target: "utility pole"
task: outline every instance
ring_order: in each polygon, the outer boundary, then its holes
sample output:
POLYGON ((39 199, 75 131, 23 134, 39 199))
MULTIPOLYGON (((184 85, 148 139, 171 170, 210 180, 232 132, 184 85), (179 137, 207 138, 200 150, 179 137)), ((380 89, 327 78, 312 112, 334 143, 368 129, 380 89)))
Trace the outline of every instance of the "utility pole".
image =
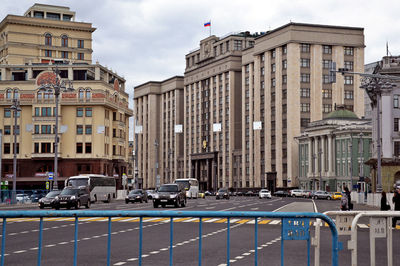
POLYGON ((14 98, 13 100, 13 104, 11 107, 12 111, 13 109, 14 121, 13 134, 14 138, 13 151, 13 182, 12 199, 12 203, 15 204, 16 202, 16 185, 17 165, 17 131, 17 118, 18 114, 21 110, 19 100, 14 98))
POLYGON ((319 157, 319 168, 318 166, 319 170, 319 190, 323 190, 322 187, 322 168, 321 170, 322 166, 322 155, 323 153, 321 148, 319 148, 319 153, 318 151, 319 157))
MULTIPOLYGON (((363 169, 363 161, 364 157, 363 144, 363 135, 362 131, 359 135, 360 139, 360 146, 361 144, 360 151, 360 174, 359 172, 360 178, 364 179, 363 178, 363 174, 364 176, 363 169)), ((366 191, 366 188, 364 184, 364 188, 366 191)))
POLYGON ((155 169, 155 173, 156 187, 158 188, 160 185, 160 178, 158 172, 159 163, 158 152, 158 148, 159 144, 157 140, 156 139, 154 143, 156 156, 155 169))

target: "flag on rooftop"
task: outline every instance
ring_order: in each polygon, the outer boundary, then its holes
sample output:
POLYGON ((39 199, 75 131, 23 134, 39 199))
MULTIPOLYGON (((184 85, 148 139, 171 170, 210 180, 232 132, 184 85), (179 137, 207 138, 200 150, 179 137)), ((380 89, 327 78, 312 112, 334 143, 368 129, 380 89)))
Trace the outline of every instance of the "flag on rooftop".
POLYGON ((211 21, 204 23, 204 27, 211 27, 211 21))

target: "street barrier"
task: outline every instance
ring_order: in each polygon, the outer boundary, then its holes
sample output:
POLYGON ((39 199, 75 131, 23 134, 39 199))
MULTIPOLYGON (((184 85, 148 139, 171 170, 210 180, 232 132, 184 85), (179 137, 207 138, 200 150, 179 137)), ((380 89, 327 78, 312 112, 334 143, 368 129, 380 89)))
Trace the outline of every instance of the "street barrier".
POLYGON ((1 258, 1 266, 4 266, 4 258, 6 242, 6 230, 7 218, 40 218, 39 231, 37 265, 41 265, 43 230, 43 218, 50 217, 75 217, 74 250, 73 264, 77 266, 78 234, 78 223, 79 217, 108 217, 108 223, 107 260, 107 265, 110 265, 111 249, 111 227, 112 217, 139 217, 139 254, 138 263, 142 265, 143 220, 146 217, 166 217, 170 218, 170 234, 169 257, 169 265, 173 265, 173 219, 178 217, 185 218, 191 217, 195 218, 199 218, 198 257, 198 266, 202 265, 202 218, 227 218, 227 224, 226 265, 230 265, 230 218, 253 218, 255 222, 254 225, 254 261, 256 266, 258 262, 258 218, 279 218, 282 220, 281 237, 281 265, 284 266, 284 241, 291 240, 307 240, 307 265, 310 265, 310 219, 318 219, 322 220, 328 224, 332 235, 332 258, 331 265, 338 266, 338 232, 334 223, 330 217, 321 213, 287 212, 239 212, 217 211, 99 211, 95 210, 85 211, 25 211, 0 211, 0 218, 3 218, 1 258))

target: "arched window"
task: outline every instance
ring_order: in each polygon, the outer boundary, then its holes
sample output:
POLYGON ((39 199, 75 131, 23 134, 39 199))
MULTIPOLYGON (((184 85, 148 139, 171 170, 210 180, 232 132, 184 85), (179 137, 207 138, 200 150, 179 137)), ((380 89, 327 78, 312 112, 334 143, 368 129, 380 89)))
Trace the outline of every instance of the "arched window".
POLYGON ((79 91, 78 95, 79 99, 83 99, 84 97, 84 89, 79 89, 79 91))
POLYGON ((6 92, 6 99, 11 99, 12 97, 12 90, 11 89, 7 89, 6 92))
POLYGON ((50 33, 46 33, 45 36, 45 45, 51 46, 52 44, 52 35, 50 33))
POLYGON ((118 95, 116 93, 114 96, 114 101, 117 102, 118 102, 118 95))
POLYGON ((19 97, 19 90, 18 89, 14 89, 14 99, 18 99, 19 97))
POLYGON ((68 47, 68 36, 66 35, 62 35, 61 38, 61 43, 62 47, 68 47))
POLYGON ((40 100, 42 99, 42 92, 38 91, 37 94, 37 99, 40 100))
POLYGON ((86 89, 85 96, 86 99, 90 99, 91 97, 91 90, 90 89, 86 89))

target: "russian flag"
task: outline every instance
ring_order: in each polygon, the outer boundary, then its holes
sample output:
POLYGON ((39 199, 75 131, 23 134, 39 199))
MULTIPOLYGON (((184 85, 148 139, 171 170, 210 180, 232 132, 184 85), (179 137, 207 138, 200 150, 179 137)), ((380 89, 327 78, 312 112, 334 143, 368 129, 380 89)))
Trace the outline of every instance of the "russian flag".
POLYGON ((211 27, 211 21, 204 23, 204 27, 211 27))

